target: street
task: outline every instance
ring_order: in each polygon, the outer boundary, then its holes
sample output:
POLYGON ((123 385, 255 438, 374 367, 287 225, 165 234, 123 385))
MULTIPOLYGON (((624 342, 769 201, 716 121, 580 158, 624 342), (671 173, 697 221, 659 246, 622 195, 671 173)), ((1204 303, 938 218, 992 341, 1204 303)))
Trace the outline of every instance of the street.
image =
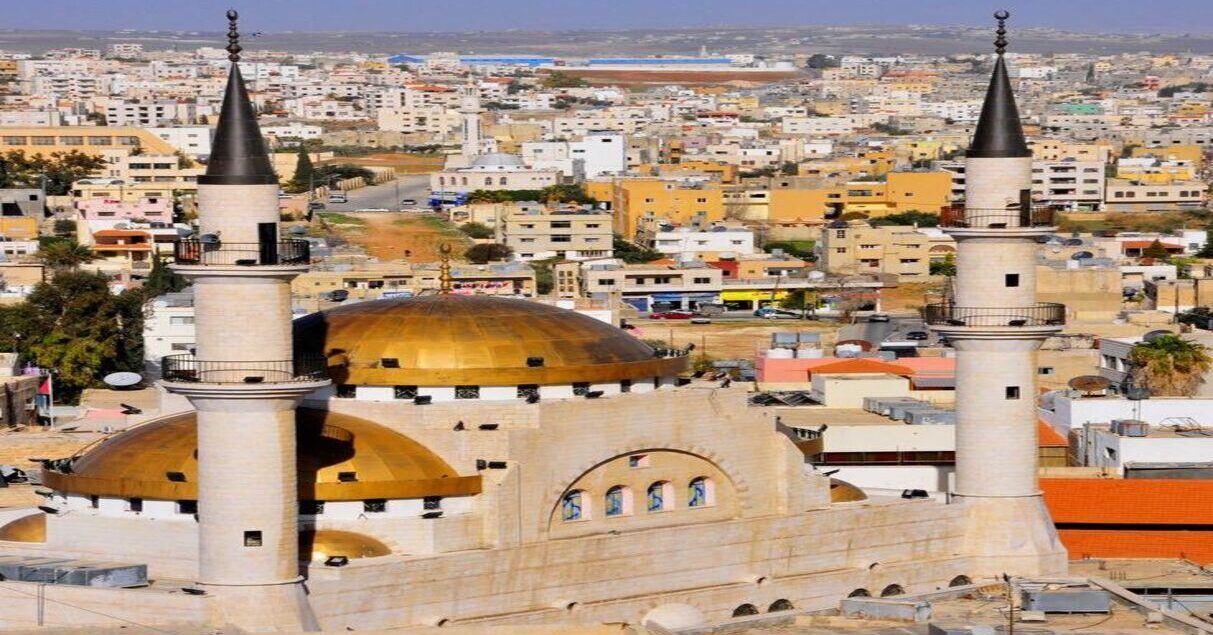
POLYGON ((418 174, 416 175, 400 175, 396 180, 377 185, 346 191, 348 203, 330 203, 326 200, 320 201, 325 204, 325 211, 356 211, 362 209, 384 209, 398 212, 401 208, 401 200, 414 199, 417 205, 409 207, 427 208, 430 191, 428 174, 418 174))

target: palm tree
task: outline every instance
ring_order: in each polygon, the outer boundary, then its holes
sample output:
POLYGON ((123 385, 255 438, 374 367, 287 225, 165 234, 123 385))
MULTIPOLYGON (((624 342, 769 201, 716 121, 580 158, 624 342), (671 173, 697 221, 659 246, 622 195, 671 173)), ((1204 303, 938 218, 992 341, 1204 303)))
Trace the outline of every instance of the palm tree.
POLYGON ((80 244, 73 240, 58 240, 41 246, 37 256, 43 263, 54 269, 74 269, 82 265, 97 259, 96 255, 89 246, 80 244))
POLYGON ((1169 396, 1192 396, 1205 381, 1204 376, 1213 366, 1213 358, 1204 344, 1182 338, 1176 335, 1165 335, 1135 345, 1130 351, 1131 371, 1133 381, 1146 388, 1152 395, 1169 396))
POLYGON ((468 195, 467 200, 468 203, 492 203, 499 202, 501 197, 492 191, 484 190, 475 190, 468 195))

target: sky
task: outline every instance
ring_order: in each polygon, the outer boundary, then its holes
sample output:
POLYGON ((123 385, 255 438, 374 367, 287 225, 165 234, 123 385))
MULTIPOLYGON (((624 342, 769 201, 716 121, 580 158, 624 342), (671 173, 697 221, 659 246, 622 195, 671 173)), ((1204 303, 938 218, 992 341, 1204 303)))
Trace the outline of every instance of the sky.
POLYGON ((603 29, 830 24, 989 24, 993 10, 1004 7, 1012 12, 1011 25, 1052 27, 1078 31, 1213 34, 1213 0, 667 0, 55 0, 36 2, 29 0, 1 0, 0 29, 192 30, 214 32, 224 28, 224 9, 239 9, 243 28, 265 31, 429 31, 603 29))

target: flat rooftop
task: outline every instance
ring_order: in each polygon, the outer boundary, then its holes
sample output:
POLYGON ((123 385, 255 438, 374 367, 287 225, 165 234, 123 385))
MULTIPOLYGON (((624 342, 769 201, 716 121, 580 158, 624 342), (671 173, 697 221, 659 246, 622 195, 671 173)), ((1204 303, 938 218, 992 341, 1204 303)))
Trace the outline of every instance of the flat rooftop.
POLYGON ((832 408, 811 406, 791 407, 783 407, 775 406, 776 414, 784 425, 795 427, 815 428, 824 425, 910 425, 903 421, 895 420, 885 416, 856 408, 832 408))

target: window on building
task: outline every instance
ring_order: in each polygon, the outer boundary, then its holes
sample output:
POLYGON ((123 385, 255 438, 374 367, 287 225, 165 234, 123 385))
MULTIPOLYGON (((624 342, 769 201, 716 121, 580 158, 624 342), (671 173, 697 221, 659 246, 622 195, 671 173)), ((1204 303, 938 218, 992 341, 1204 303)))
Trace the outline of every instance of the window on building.
POLYGON ((575 490, 566 494, 562 500, 561 505, 561 516, 563 521, 567 522, 588 519, 588 510, 583 507, 583 492, 580 490, 575 490))
POLYGON ((50 146, 55 145, 55 137, 47 136, 32 136, 30 140, 31 145, 42 146, 50 146))
POLYGON ((669 482, 664 481, 660 481, 651 484, 647 490, 647 497, 646 508, 648 512, 659 512, 668 510, 672 508, 674 502, 672 488, 669 482))
POLYGON ((552 221, 549 226, 554 229, 560 229, 571 228, 571 221, 552 221))
POLYGON ((606 493, 605 500, 604 514, 608 517, 614 517, 626 515, 630 515, 631 512, 630 489, 624 486, 617 485, 610 488, 606 493))
POLYGON ((632 386, 632 381, 629 379, 624 379, 620 381, 620 393, 630 393, 632 386))
POLYGON ((455 399, 479 399, 480 395, 480 387, 478 386, 464 385, 466 386, 455 386, 455 399))
POLYGON ((540 396, 539 387, 537 384, 524 384, 517 386, 516 397, 522 399, 527 399, 540 396))
POLYGON ((170 316, 170 325, 189 325, 194 324, 195 320, 194 316, 170 316))
POLYGON ((368 499, 363 501, 363 509, 364 513, 384 513, 388 510, 386 509, 387 503, 386 499, 368 499))
POLYGON ((693 284, 710 284, 712 278, 706 277, 697 277, 693 279, 693 284))
POLYGON ((143 502, 144 502, 142 498, 131 498, 127 500, 127 510, 133 512, 143 512, 143 502))
POLYGON ((395 399, 411 400, 418 396, 418 387, 413 385, 397 385, 393 387, 393 395, 395 399))
POLYGON ((688 486, 688 507, 700 507, 709 506, 714 503, 713 499, 712 482, 706 477, 698 477, 691 480, 688 486))
POLYGON ((1037 371, 1038 375, 1054 375, 1056 370, 1052 367, 1038 367, 1037 371))
POLYGON ((348 384, 338 384, 335 389, 335 396, 338 398, 351 399, 356 397, 356 386, 348 384))
POLYGON ((1015 273, 1005 274, 1005 287, 1019 287, 1019 274, 1015 273))
POLYGON ((1007 400, 1016 400, 1020 398, 1020 388, 1017 386, 1007 386, 1005 390, 1005 396, 1007 400))

